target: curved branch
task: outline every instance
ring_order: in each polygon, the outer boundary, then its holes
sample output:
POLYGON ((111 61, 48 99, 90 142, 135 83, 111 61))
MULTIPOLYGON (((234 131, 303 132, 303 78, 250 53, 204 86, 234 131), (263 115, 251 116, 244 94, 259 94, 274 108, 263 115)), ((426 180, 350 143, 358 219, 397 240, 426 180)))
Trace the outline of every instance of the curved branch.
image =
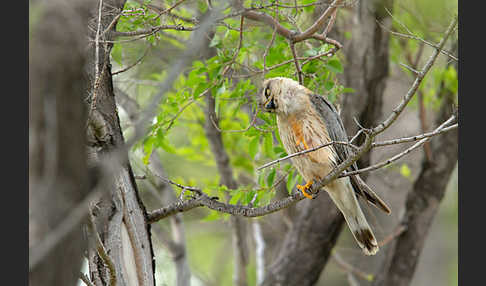
POLYGON ((434 52, 426 63, 423 69, 418 73, 416 78, 412 86, 398 106, 394 109, 388 118, 379 125, 372 130, 373 134, 377 135, 385 130, 395 121, 411 99, 418 89, 423 79, 434 63, 438 56, 445 43, 454 30, 457 23, 457 17, 454 17, 445 34, 445 35, 437 46, 434 52))

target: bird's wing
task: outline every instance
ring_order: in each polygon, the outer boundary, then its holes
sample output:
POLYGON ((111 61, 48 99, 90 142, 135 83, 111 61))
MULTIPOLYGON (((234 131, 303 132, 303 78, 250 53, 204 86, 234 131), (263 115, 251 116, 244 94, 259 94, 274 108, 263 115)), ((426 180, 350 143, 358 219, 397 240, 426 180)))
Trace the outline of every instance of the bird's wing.
MULTIPOLYGON (((313 94, 310 97, 312 103, 324 124, 332 141, 341 141, 348 142, 348 138, 341 119, 335 107, 323 97, 319 95, 313 94)), ((376 193, 375 194, 357 174, 353 176, 350 176, 353 187, 356 194, 361 196, 375 206, 387 213, 391 213, 390 209, 376 193)), ((338 156, 338 164, 339 164, 346 160, 351 155, 351 150, 349 146, 341 144, 336 144, 332 145, 338 156)), ((358 170, 356 162, 348 168, 350 170, 358 170)))
MULTIPOLYGON (((348 141, 346 133, 342 122, 337 111, 334 106, 323 97, 318 95, 312 94, 310 97, 313 106, 316 110, 321 120, 325 125, 330 138, 333 141, 348 141)), ((332 146, 335 149, 338 156, 338 164, 339 164, 346 160, 350 154, 350 147, 345 145, 340 144, 336 144, 332 146)))

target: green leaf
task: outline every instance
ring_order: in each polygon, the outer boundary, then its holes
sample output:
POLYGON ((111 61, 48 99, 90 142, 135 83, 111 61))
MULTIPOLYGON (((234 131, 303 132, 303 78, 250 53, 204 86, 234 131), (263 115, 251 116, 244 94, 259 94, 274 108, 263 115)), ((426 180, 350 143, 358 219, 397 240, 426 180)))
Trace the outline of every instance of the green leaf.
MULTIPOLYGON (((249 204, 253 199, 253 196, 254 198, 256 192, 252 190, 245 192, 241 192, 245 194, 244 198, 242 203, 245 205, 249 204)), ((255 202, 258 201, 258 196, 255 200, 255 202)))
POLYGON ((254 158, 257 153, 259 149, 259 137, 255 137, 250 141, 249 146, 249 155, 250 155, 253 160, 254 158))
POLYGON ((143 144, 143 148, 144 156, 142 160, 145 165, 148 165, 150 156, 152 153, 152 152, 156 138, 152 136, 151 136, 147 138, 143 144))
POLYGON ((280 146, 275 146, 273 149, 273 150, 275 154, 279 154, 285 156, 287 156, 287 154, 284 148, 280 146))
POLYGON ((343 72, 343 68, 339 60, 335 58, 331 59, 324 65, 327 67, 327 68, 335 73, 341 73, 343 72))
POLYGON ((221 42, 221 38, 217 35, 215 35, 211 41, 209 45, 209 47, 216 47, 220 46, 221 42))
POLYGON ((265 134, 264 141, 264 147, 265 153, 267 156, 272 157, 274 156, 273 149, 273 137, 271 132, 269 132, 265 134))
POLYGON ((286 186, 289 193, 289 195, 291 191, 295 184, 294 178, 294 174, 295 170, 291 170, 287 178, 286 186))
POLYGON ((272 187, 275 177, 276 173, 276 169, 274 168, 272 168, 267 177, 267 185, 268 187, 272 187))
POLYGON ((229 204, 237 204, 237 203, 240 199, 244 193, 240 189, 239 191, 235 193, 232 197, 229 202, 229 204))
POLYGON ((348 88, 343 88, 341 92, 344 93, 355 93, 356 91, 355 89, 347 87, 348 88))
POLYGON ((214 210, 210 210, 210 212, 206 217, 201 220, 204 221, 212 221, 220 219, 221 217, 220 213, 218 213, 218 212, 214 210))
POLYGON ((115 43, 112 48, 111 53, 112 58, 115 62, 121 66, 122 64, 122 49, 121 44, 117 43, 115 43))
POLYGON ((260 171, 258 174, 258 185, 263 187, 264 186, 264 182, 265 176, 264 177, 265 172, 264 171, 260 171))
POLYGON ((319 52, 314 49, 308 49, 310 50, 306 50, 304 53, 305 56, 314 56, 318 54, 318 53, 319 52))
POLYGON ((324 85, 325 89, 329 91, 330 90, 334 87, 334 82, 330 81, 326 81, 324 85))

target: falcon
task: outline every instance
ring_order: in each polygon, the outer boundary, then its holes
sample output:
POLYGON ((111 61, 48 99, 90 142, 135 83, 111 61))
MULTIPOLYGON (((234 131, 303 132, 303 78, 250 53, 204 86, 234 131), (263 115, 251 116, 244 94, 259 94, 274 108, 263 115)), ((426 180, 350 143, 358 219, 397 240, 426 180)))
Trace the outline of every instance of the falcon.
MULTIPOLYGON (((322 96, 316 94, 292 79, 281 77, 276 77, 265 80, 262 87, 261 103, 265 112, 275 112, 280 138, 288 154, 292 154, 319 146, 334 141, 340 141, 349 142, 341 119, 335 107, 322 96)), ((358 203, 358 196, 388 214, 392 213, 390 209, 365 183, 358 175, 354 175, 335 179, 323 187, 343 215, 347 224, 357 243, 366 255, 375 255, 379 249, 376 239, 358 203)), ((350 156, 352 150, 348 145, 338 144, 332 144, 326 147, 291 158, 292 163, 306 181, 306 185, 296 185, 306 198, 314 198, 306 191, 316 182, 324 178, 327 174, 350 156)), ((355 162, 348 170, 356 170, 357 166, 355 162)))

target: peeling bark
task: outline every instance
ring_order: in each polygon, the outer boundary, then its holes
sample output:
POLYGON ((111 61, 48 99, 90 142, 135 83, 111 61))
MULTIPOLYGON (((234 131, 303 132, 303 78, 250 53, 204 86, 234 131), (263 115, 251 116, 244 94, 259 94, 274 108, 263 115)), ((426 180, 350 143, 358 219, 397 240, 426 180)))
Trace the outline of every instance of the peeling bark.
MULTIPOLYGON (((151 240, 150 227, 146 218, 146 210, 139 196, 137 187, 128 158, 128 154, 123 153, 112 182, 108 187, 110 191, 108 196, 103 198, 94 209, 93 215, 96 221, 97 229, 108 254, 115 265, 117 281, 117 285, 155 285, 154 273, 155 269, 154 257, 151 240)), ((88 139, 90 151, 97 163, 101 163, 110 152, 121 149, 125 144, 116 107, 109 58, 112 44, 100 44, 98 57, 100 76, 98 84, 93 90, 95 83, 95 44, 91 43, 89 54, 90 63, 87 72, 89 79, 91 93, 89 100, 90 116, 88 120, 88 139)), ((91 279, 105 285, 109 283, 109 271, 94 250, 90 249, 89 255, 91 279)), ((123 7, 125 1, 104 1, 102 14, 101 31, 104 31, 123 7)), ((105 34, 107 40, 111 40, 111 31, 105 34)), ((97 20, 98 10, 93 8, 97 12, 93 14, 93 18, 97 20)), ((93 39, 96 29, 88 36, 93 39)))

